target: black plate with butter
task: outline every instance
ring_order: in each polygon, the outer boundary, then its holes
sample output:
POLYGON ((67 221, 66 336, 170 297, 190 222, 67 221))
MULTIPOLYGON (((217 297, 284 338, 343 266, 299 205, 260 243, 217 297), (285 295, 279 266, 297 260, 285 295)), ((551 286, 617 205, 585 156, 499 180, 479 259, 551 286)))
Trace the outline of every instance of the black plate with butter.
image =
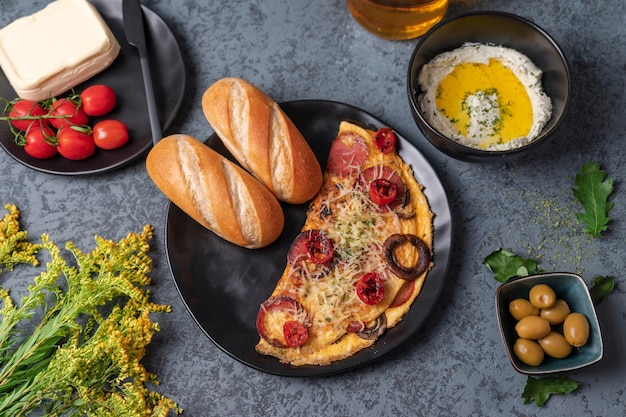
MULTIPOLYGON (((90 84, 105 84, 113 88, 118 97, 118 104, 112 113, 102 117, 122 120, 128 127, 131 139, 127 144, 118 149, 110 151, 97 150, 92 157, 79 161, 68 160, 58 155, 49 159, 41 160, 30 157, 21 146, 15 144, 13 135, 7 122, 0 122, 0 145, 17 161, 33 169, 44 172, 63 175, 82 175, 106 172, 120 167, 136 159, 150 149, 152 142, 149 119, 138 51, 126 42, 123 27, 122 0, 91 0, 117 39, 121 47, 119 55, 110 67, 74 88, 75 92, 79 93, 90 84)), ((165 22, 156 13, 143 6, 147 42, 158 111, 163 130, 170 126, 181 105, 185 87, 185 70, 180 49, 176 40, 165 22)), ((10 100, 17 96, 3 72, 0 70, 0 97, 10 100)), ((102 118, 92 118, 96 121, 102 118)))

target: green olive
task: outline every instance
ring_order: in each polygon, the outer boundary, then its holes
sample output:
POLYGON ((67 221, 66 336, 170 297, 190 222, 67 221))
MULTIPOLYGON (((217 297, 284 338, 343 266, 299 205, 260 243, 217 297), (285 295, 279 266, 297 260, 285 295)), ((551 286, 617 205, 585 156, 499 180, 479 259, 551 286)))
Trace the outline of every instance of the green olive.
POLYGON ((513 351, 515 355, 519 360, 528 365, 532 366, 536 366, 540 365, 544 358, 544 352, 537 342, 530 340, 521 338, 517 339, 513 347, 513 351))
POLYGON ((551 330, 550 323, 546 320, 538 316, 528 316, 523 318, 516 324, 515 329, 517 333, 520 338, 529 339, 539 339, 547 335, 551 330))
POLYGON ((539 310, 531 304, 528 300, 524 299, 515 299, 509 303, 509 311, 515 320, 520 320, 525 317, 532 315, 539 316, 539 310))
POLYGON ((590 332, 589 323, 585 315, 575 312, 568 315, 563 322, 563 333, 566 340, 574 347, 580 347, 586 344, 588 340, 590 332))
POLYGON ((568 305, 565 301, 561 299, 557 299, 553 306, 545 309, 541 309, 539 316, 547 320, 548 320, 551 325, 556 325, 561 324, 570 313, 570 309, 568 305))
POLYGON ((553 306, 556 300, 556 295, 552 288, 545 284, 537 284, 530 289, 529 294, 529 300, 532 305, 540 309, 549 308, 553 306))
POLYGON ((541 347, 546 354, 554 358, 564 358, 568 356, 572 351, 572 347, 561 333, 553 331, 546 336, 538 340, 538 342, 541 347))

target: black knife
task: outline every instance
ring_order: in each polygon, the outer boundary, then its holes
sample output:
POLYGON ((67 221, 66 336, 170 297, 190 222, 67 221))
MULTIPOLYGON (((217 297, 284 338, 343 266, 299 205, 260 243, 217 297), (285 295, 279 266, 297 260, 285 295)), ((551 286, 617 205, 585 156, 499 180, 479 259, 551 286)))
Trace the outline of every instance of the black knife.
POLYGON ((128 43, 138 49, 147 102, 151 130, 154 146, 162 137, 162 133, 151 76, 145 34, 142 8, 140 0, 123 0, 123 23, 126 39, 128 43))

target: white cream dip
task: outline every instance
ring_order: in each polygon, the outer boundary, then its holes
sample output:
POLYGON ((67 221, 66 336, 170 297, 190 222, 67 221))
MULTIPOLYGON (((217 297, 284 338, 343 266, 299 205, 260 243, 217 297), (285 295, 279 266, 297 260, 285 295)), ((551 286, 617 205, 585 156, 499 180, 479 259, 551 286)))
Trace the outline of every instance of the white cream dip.
POLYGON ((457 49, 440 54, 423 66, 419 73, 418 82, 421 92, 418 98, 421 111, 427 121, 443 135, 469 147, 492 151, 513 149, 520 147, 538 137, 545 125, 551 117, 552 105, 541 84, 542 71, 524 54, 506 47, 482 44, 468 43, 457 49))

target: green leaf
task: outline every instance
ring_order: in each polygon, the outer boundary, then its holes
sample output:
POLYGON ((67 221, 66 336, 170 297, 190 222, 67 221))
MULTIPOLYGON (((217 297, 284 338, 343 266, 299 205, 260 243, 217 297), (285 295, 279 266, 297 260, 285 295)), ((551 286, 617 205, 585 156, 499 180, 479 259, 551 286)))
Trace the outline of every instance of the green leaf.
POLYGON ((553 377, 537 378, 529 376, 526 385, 522 394, 522 398, 524 398, 524 404, 528 404, 534 401, 537 406, 543 406, 552 394, 567 394, 572 392, 578 388, 579 383, 570 379, 566 378, 553 377))
POLYGON ((590 290, 590 294, 594 305, 599 304, 604 298, 608 294, 613 291, 614 287, 614 278, 607 276, 603 277, 599 276, 594 279, 594 283, 590 290))
POLYGON ((537 262, 532 259, 526 259, 500 248, 489 255, 483 260, 483 264, 495 274, 495 279, 500 282, 506 282, 511 278, 517 276, 525 276, 537 273, 537 262))
POLYGON ((585 211, 576 214, 577 219, 586 225, 583 229, 583 231, 590 234, 594 237, 601 237, 602 232, 606 231, 610 220, 607 213, 613 208, 613 203, 608 201, 609 196, 613 190, 613 179, 605 179, 605 172, 601 170, 598 163, 590 162, 582 166, 580 173, 575 176, 575 188, 573 188, 573 194, 579 201, 585 211))

